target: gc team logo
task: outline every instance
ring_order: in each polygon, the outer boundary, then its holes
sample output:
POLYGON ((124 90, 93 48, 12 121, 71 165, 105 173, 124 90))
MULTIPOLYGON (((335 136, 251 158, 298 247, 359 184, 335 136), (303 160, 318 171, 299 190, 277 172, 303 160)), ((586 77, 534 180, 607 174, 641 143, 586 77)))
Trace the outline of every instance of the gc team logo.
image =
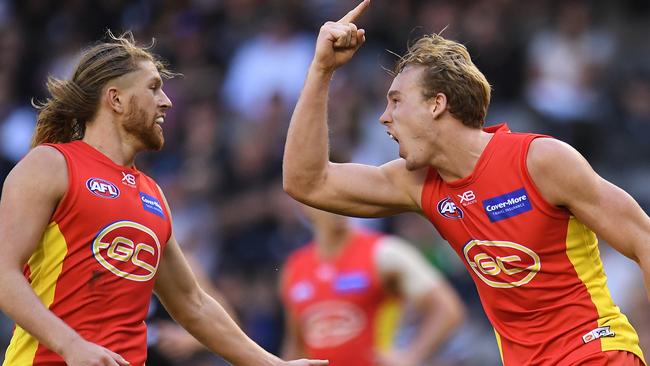
POLYGON ((522 286, 530 282, 541 269, 541 262, 539 256, 532 250, 522 245, 516 243, 503 241, 488 241, 472 240, 465 245, 463 252, 466 260, 476 275, 484 282, 490 286, 496 288, 510 288, 522 286))
POLYGON ((156 273, 161 255, 161 245, 155 233, 145 226, 131 221, 119 221, 108 226, 99 232, 92 244, 92 251, 95 258, 102 266, 117 276, 133 281, 142 282, 150 280, 156 273))
POLYGON ((91 178, 86 181, 86 186, 89 191, 95 195, 100 197, 113 199, 119 196, 120 192, 116 185, 109 181, 103 179, 97 178, 91 178))
POLYGON ((450 197, 447 197, 438 202, 437 207, 438 212, 444 217, 450 219, 462 219, 464 215, 462 209, 456 206, 456 205, 450 197))
POLYGON ((306 309, 302 316, 305 332, 305 341, 311 348, 328 348, 338 346, 354 338, 360 334, 366 325, 366 318, 364 313, 356 306, 347 302, 337 301, 328 301, 315 304, 306 309))

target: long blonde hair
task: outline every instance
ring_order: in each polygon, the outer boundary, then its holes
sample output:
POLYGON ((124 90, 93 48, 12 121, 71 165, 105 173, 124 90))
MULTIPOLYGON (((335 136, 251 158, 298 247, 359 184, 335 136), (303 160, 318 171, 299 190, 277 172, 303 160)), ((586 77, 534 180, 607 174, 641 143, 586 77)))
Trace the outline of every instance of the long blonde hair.
POLYGON ((111 80, 134 71, 138 69, 138 61, 153 61, 162 77, 170 78, 176 75, 168 70, 161 60, 148 50, 153 46, 153 42, 148 46, 139 46, 135 43, 133 34, 129 31, 117 36, 108 31, 107 35, 110 41, 97 44, 84 51, 80 60, 74 70, 73 76, 68 80, 61 80, 49 76, 46 85, 50 96, 42 103, 32 103, 38 110, 37 122, 31 145, 33 147, 43 143, 62 143, 80 139, 84 136, 86 123, 93 118, 97 111, 102 91, 107 82, 111 80))

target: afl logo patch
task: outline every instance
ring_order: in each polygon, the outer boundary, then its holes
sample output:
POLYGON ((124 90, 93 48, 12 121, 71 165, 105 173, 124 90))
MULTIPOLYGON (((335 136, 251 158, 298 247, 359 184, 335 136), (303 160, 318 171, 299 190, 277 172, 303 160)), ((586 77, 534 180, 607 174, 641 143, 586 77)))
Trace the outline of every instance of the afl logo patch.
POLYGON ((523 286, 531 281, 541 269, 541 260, 537 253, 530 249, 520 244, 504 241, 493 241, 471 240, 464 246, 463 253, 468 264, 471 269, 483 282, 492 287, 497 288, 511 288, 523 286))
POLYGON ((120 195, 120 191, 115 184, 109 181, 103 179, 97 178, 91 178, 86 181, 86 186, 89 191, 95 195, 103 198, 107 198, 112 199, 116 198, 120 195))
POLYGON ((447 197, 438 202, 437 207, 439 214, 446 218, 451 219, 462 219, 464 215, 462 210, 456 205, 450 197, 447 197))
POLYGON ((314 286, 308 281, 301 281, 292 286, 289 293, 291 300, 297 303, 302 302, 308 300, 313 297, 314 293, 314 286))
POLYGON ((143 282, 152 279, 156 273, 160 261, 162 248, 157 236, 151 229, 138 223, 130 221, 118 221, 106 227, 99 232, 92 243, 92 253, 95 259, 105 268, 115 275, 132 281, 143 282))

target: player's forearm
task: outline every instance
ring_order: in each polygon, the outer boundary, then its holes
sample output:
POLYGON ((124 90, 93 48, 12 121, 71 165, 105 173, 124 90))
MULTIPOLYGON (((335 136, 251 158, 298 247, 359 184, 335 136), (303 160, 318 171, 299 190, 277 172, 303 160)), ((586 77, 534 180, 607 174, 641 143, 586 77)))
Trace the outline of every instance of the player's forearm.
POLYGON ((0 263, 3 268, 0 274, 0 309, 12 319, 23 329, 34 337, 47 348, 63 356, 66 351, 66 347, 75 341, 81 339, 77 332, 46 308, 30 286, 21 272, 15 269, 9 269, 0 263))
POLYGON ((453 296, 451 297, 442 296, 431 293, 427 295, 428 299, 420 306, 423 319, 420 323, 417 335, 409 345, 405 354, 410 356, 412 360, 411 364, 416 365, 420 364, 439 347, 462 322, 464 317, 464 307, 462 303, 453 296))
POLYGON ((235 366, 274 366, 279 364, 281 360, 263 349, 248 337, 236 324, 220 304, 204 292, 196 305, 183 311, 183 313, 169 309, 171 314, 183 327, 209 349, 222 357, 235 366))
POLYGON ((308 189, 315 188, 324 175, 329 159, 329 146, 327 120, 327 113, 328 91, 332 73, 323 71, 312 65, 308 73, 304 87, 293 113, 288 131, 284 154, 283 167, 283 179, 284 189, 295 198, 299 199, 301 194, 306 194, 308 189))
POLYGON ((643 278, 647 296, 650 301, 650 226, 648 218, 638 205, 627 211, 636 211, 634 215, 615 227, 619 230, 609 230, 605 232, 596 232, 599 236, 620 253, 636 262, 639 266, 643 274, 643 278))
POLYGON ((637 262, 642 270, 646 292, 648 298, 650 301, 650 244, 647 249, 641 250, 641 253, 637 253, 637 262))
POLYGON ((281 350, 281 355, 283 359, 296 359, 306 357, 305 353, 298 345, 295 340, 288 340, 286 338, 282 345, 281 350))

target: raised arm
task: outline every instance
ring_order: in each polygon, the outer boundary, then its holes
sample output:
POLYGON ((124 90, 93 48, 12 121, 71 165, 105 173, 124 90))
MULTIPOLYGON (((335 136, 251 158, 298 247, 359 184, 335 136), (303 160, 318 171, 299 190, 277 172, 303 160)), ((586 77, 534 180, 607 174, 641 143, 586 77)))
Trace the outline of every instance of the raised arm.
POLYGON ((465 308, 455 291, 445 280, 410 244, 395 236, 386 236, 382 241, 376 253, 376 261, 382 277, 387 284, 395 287, 397 294, 418 311, 421 316, 417 333, 405 349, 394 349, 390 352, 379 356, 379 366, 412 366, 421 365, 452 333, 462 322, 464 318, 465 308))
POLYGON ((643 271, 647 291, 650 298, 650 219, 633 198, 623 190, 599 176, 575 149, 558 140, 542 138, 532 141, 527 160, 528 169, 533 180, 545 199, 553 205, 565 207, 580 221, 622 254, 637 262, 643 271), (563 162, 559 166, 556 162, 563 162))
POLYGON ((398 160, 379 167, 351 164, 336 164, 329 162, 329 148, 327 118, 328 91, 333 74, 336 69, 349 61, 365 40, 365 30, 357 28, 354 23, 369 6, 369 0, 365 0, 337 22, 327 22, 321 27, 316 44, 315 55, 308 72, 303 90, 292 115, 285 148, 283 166, 284 189, 294 198, 311 206, 342 214, 354 216, 384 216, 400 212, 418 210, 419 198, 419 190, 407 187, 414 187, 414 181, 421 184, 424 172, 409 172, 405 169, 403 161, 398 160))
POLYGON ((50 291, 39 291, 38 297, 23 275, 22 269, 37 248, 55 209, 67 189, 67 171, 65 159, 58 151, 50 147, 40 146, 31 151, 8 175, 3 188, 2 199, 0 203, 0 309, 16 322, 18 326, 33 336, 46 347, 62 356, 69 366, 93 364, 102 365, 129 365, 122 357, 104 348, 86 341, 74 330, 46 308, 45 304, 53 301, 54 293, 50 291))

